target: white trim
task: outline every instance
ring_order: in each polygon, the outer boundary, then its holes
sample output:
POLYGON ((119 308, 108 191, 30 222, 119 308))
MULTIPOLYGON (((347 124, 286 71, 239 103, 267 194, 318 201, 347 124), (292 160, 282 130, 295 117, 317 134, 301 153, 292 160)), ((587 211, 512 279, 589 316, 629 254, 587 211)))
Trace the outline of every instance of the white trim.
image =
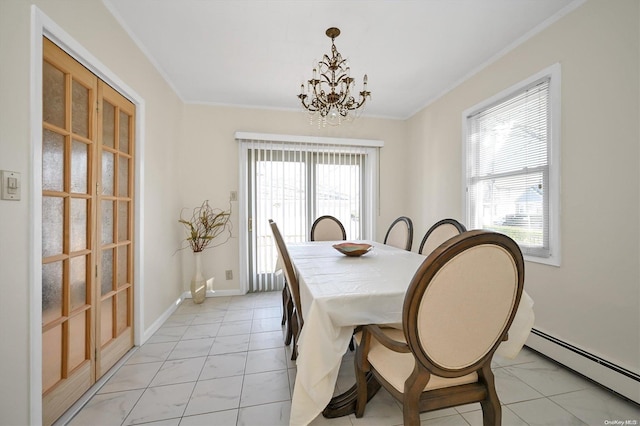
POLYGON ((242 294, 248 293, 249 287, 249 238, 247 230, 249 213, 248 208, 248 197, 242 195, 247 187, 248 181, 248 150, 243 142, 238 144, 239 170, 239 175, 238 179, 240 191, 238 199, 238 208, 239 234, 239 239, 238 243, 239 251, 239 276, 240 290, 242 294))
POLYGON ((235 136, 235 140, 255 140, 260 141, 283 142, 314 144, 343 145, 348 146, 371 147, 384 147, 384 141, 378 140, 340 138, 322 137, 295 135, 274 134, 264 133, 257 133, 236 131, 235 136))
POLYGON ((45 25, 43 21, 47 19, 36 6, 32 6, 31 11, 30 103, 30 134, 31 168, 29 172, 30 176, 30 229, 29 274, 30 303, 28 308, 29 312, 29 340, 30 344, 29 361, 29 424, 42 424, 42 286, 42 257, 42 135, 42 60, 43 56, 42 37, 45 25))
POLYGON ((144 331, 144 333, 141 339, 145 342, 162 326, 177 309, 179 305, 183 302, 185 298, 187 293, 185 293, 177 299, 144 331))
POLYGON ((143 309, 142 296, 144 292, 144 223, 142 219, 144 211, 144 181, 143 164, 145 141, 145 100, 36 6, 31 5, 30 105, 30 142, 31 146, 30 189, 30 250, 28 263, 30 268, 29 281, 30 296, 29 315, 30 320, 29 331, 30 350, 29 361, 29 380, 30 424, 42 424, 42 342, 41 307, 42 303, 41 282, 41 248, 42 230, 41 226, 42 162, 42 81, 43 35, 48 38, 97 76, 134 103, 136 107, 136 127, 135 188, 136 196, 134 218, 135 223, 134 274, 134 344, 139 345, 143 343, 143 309))
POLYGON ((555 63, 524 80, 467 109, 462 112, 462 190, 462 214, 467 224, 471 224, 468 215, 468 199, 466 191, 467 177, 467 170, 466 166, 467 158, 467 118, 478 111, 498 102, 529 85, 546 77, 550 77, 549 91, 551 122, 549 126, 551 134, 549 162, 550 187, 549 196, 549 240, 550 254, 548 258, 525 255, 524 260, 554 266, 560 266, 561 260, 560 226, 561 212, 560 194, 561 186, 560 151, 561 139, 561 67, 560 63, 555 63))

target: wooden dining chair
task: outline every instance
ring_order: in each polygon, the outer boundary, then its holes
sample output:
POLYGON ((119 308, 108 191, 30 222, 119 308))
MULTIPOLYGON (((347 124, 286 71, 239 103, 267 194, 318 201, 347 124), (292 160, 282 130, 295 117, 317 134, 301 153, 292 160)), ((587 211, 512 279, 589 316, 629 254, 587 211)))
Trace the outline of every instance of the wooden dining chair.
POLYGON ((426 258, 413 277, 404 300, 401 330, 366 324, 356 336, 357 347, 355 361, 357 388, 356 417, 363 417, 367 398, 367 380, 369 373, 398 400, 403 404, 404 426, 420 425, 419 413, 471 403, 480 402, 485 426, 501 424, 501 408, 491 367, 492 357, 499 344, 506 339, 523 291, 524 273, 524 261, 518 245, 510 238, 502 234, 480 230, 474 230, 455 236, 437 248, 426 258))
POLYGON ((442 219, 431 226, 424 236, 419 247, 418 253, 427 255, 440 245, 449 239, 466 231, 466 227, 461 223, 454 219, 448 218, 446 219, 442 219))
POLYGON ((285 280, 285 289, 287 289, 291 303, 291 309, 287 319, 287 335, 286 340, 293 343, 291 360, 297 359, 297 344, 299 336, 303 326, 303 318, 301 308, 299 285, 287 248, 277 225, 273 220, 269 220, 270 225, 275 239, 279 257, 282 263, 282 269, 285 280))
POLYGON ((385 236, 383 243, 389 245, 409 251, 411 251, 413 238, 413 224, 411 219, 405 216, 400 216, 392 222, 385 236))
POLYGON ((346 240, 346 232, 344 227, 338 219, 329 215, 324 215, 317 218, 314 222, 311 229, 310 238, 311 241, 323 241, 346 240))

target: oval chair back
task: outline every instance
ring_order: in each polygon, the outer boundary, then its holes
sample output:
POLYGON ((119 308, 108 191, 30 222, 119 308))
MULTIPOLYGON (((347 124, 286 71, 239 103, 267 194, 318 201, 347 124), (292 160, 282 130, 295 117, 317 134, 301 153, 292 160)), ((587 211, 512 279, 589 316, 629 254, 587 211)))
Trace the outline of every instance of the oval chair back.
POLYGON ((383 243, 389 245, 409 251, 411 250, 413 238, 413 224, 410 218, 404 216, 400 216, 392 222, 385 236, 383 243))
POLYGON ((491 362, 498 345, 508 337, 508 331, 515 316, 523 290, 524 278, 524 260, 518 245, 506 235, 475 229, 450 238, 430 253, 415 273, 408 287, 403 304, 402 330, 369 324, 362 327, 362 331, 357 334, 356 371, 357 390, 356 417, 362 417, 370 396, 367 374, 371 373, 378 383, 403 404, 403 421, 405 426, 419 426, 421 412, 480 402, 484 425, 501 425, 501 404, 496 391, 491 362))
POLYGON ((310 241, 329 241, 346 240, 346 232, 344 227, 338 219, 329 215, 325 215, 317 218, 314 222, 311 229, 310 237, 310 241))
POLYGON ((465 375, 478 369, 497 348, 504 338, 515 316, 522 292, 524 280, 524 261, 518 245, 506 235, 480 230, 475 230, 461 234, 451 239, 431 253, 416 273, 407 291, 403 311, 403 324, 408 343, 417 359, 433 373, 442 377, 453 377, 465 375))
POLYGON ((418 253, 428 255, 436 248, 449 239, 466 231, 466 227, 455 219, 447 218, 437 222, 427 231, 420 244, 418 253))

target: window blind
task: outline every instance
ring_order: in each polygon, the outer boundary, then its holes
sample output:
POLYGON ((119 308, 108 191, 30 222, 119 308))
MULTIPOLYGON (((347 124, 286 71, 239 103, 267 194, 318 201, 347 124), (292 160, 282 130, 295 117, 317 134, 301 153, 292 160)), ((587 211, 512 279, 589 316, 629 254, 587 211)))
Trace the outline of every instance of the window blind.
POLYGON ((549 90, 550 78, 546 77, 509 96, 467 117, 466 163, 467 201, 467 211, 470 227, 494 230, 511 236, 520 246, 523 254, 544 257, 549 257, 549 158, 550 124, 549 90))
POLYGON ((299 143, 288 141, 258 140, 241 140, 247 153, 248 209, 251 226, 249 249, 249 267, 250 291, 269 291, 281 288, 281 284, 273 273, 277 257, 277 252, 268 220, 273 219, 277 224, 286 243, 296 243, 309 240, 310 226, 316 218, 322 215, 332 215, 339 219, 345 228, 348 240, 365 238, 370 207, 366 193, 373 188, 366 174, 371 153, 377 148, 323 143, 299 143))

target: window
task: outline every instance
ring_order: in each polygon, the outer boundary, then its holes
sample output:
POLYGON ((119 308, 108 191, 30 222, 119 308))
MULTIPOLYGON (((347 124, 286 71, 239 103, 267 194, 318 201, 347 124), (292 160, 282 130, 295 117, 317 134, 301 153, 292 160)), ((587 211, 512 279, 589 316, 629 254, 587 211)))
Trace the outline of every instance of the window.
POLYGON ((277 223, 286 243, 304 242, 309 239, 311 225, 316 218, 323 215, 331 215, 339 219, 344 226, 348 239, 369 239, 373 238, 375 202, 377 180, 376 176, 379 141, 371 141, 319 138, 293 137, 278 135, 259 135, 238 133, 235 137, 240 141, 242 178, 245 182, 241 182, 241 199, 247 200, 246 211, 239 211, 241 219, 245 216, 250 225, 245 237, 240 231, 240 241, 246 241, 246 249, 241 249, 241 257, 246 254, 246 266, 240 268, 247 271, 248 290, 253 291, 267 291, 277 289, 281 283, 273 273, 277 258, 277 253, 268 220, 272 219, 277 223))
POLYGON ((527 260, 559 265, 558 221, 559 217, 559 93, 560 75, 559 64, 550 68, 465 112, 463 117, 466 134, 464 138, 465 202, 466 217, 470 229, 488 229, 508 235, 518 243, 527 260))

